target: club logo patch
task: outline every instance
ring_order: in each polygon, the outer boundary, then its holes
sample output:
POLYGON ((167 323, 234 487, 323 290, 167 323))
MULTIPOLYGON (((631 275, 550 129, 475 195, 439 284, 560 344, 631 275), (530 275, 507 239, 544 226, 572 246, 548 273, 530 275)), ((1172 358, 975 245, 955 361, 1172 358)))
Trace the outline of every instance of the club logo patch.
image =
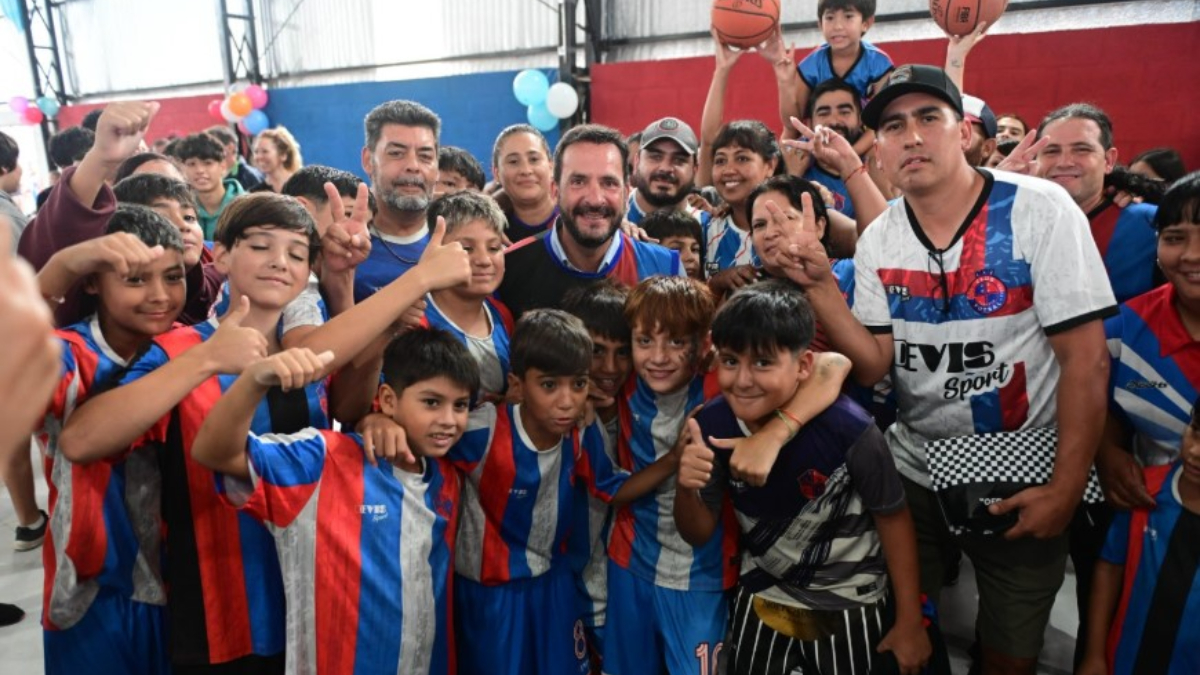
POLYGON ((806 499, 811 500, 815 499, 824 494, 826 487, 828 477, 815 469, 809 469, 798 478, 799 488, 801 493, 806 499))
POLYGON ((999 310, 1005 305, 1008 295, 1007 286, 989 270, 979 271, 971 284, 966 295, 969 303, 976 312, 983 315, 989 315, 999 310))

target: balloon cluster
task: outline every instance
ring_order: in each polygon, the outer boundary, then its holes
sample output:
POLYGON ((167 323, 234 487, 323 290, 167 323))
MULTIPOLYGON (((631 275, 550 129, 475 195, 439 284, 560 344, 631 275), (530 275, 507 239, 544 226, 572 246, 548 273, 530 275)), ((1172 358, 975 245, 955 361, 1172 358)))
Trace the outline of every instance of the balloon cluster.
POLYGON ((23 96, 14 96, 9 101, 10 108, 28 124, 34 125, 42 123, 46 119, 52 119, 56 117, 60 109, 60 104, 56 99, 48 96, 42 96, 33 101, 23 96))
POLYGON ((552 85, 543 71, 535 69, 526 69, 517 74, 513 82, 513 91, 517 100, 527 107, 527 118, 530 124, 541 131, 549 131, 556 128, 561 120, 569 118, 577 111, 579 103, 578 92, 569 84, 561 82, 552 85))
POLYGON ((208 106, 208 112, 212 116, 230 123, 237 123, 239 130, 248 135, 256 135, 270 127, 270 121, 262 109, 267 105, 270 97, 264 88, 256 84, 251 84, 241 91, 233 93, 222 99, 213 99, 208 106))

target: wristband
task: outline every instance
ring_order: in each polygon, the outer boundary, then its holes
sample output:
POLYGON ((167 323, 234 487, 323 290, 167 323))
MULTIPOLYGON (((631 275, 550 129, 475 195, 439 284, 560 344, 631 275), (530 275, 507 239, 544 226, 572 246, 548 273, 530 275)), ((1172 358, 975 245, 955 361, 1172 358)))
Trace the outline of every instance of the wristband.
POLYGON ((868 165, 865 162, 859 166, 861 167, 855 168, 852 172, 842 179, 844 184, 848 184, 851 179, 857 175, 866 173, 869 169, 868 165))
POLYGON ((774 412, 787 429, 788 431, 788 442, 797 435, 799 431, 799 427, 792 428, 792 423, 789 419, 790 416, 780 409, 776 409, 774 412))
POLYGON ((797 430, 803 426, 803 422, 795 415, 789 411, 783 408, 778 408, 777 412, 782 415, 785 416, 796 424, 797 430))

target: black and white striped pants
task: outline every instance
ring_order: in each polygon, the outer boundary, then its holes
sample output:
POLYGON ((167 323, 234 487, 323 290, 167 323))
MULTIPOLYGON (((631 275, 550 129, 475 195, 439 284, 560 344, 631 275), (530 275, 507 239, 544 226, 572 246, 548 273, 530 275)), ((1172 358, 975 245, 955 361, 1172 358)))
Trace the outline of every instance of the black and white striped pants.
POLYGON ((866 675, 873 672, 895 672, 895 660, 891 654, 876 653, 877 644, 891 627, 892 615, 885 602, 844 611, 840 628, 827 638, 813 641, 801 641, 780 633, 763 623, 753 608, 753 594, 739 587, 732 606, 729 636, 724 645, 725 675, 866 675))

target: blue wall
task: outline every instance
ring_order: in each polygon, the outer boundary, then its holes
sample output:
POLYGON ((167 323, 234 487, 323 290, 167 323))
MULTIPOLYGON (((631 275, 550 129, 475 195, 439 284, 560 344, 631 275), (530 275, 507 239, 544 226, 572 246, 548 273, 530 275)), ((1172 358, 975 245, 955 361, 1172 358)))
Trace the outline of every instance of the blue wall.
MULTIPOLYGON (((367 113, 381 102, 396 99, 414 100, 432 109, 442 120, 441 144, 463 147, 478 159, 490 178, 492 146, 498 133, 508 125, 527 122, 525 108, 515 98, 512 91, 512 82, 518 70, 420 80, 363 83, 286 89, 274 87, 270 92, 270 101, 265 110, 273 126, 284 125, 297 138, 305 164, 323 164, 362 175, 360 153, 364 143, 363 120, 367 113)), ((556 129, 546 135, 552 150, 559 136, 556 129)), ((555 71, 547 71, 547 75, 554 81, 555 71)))

